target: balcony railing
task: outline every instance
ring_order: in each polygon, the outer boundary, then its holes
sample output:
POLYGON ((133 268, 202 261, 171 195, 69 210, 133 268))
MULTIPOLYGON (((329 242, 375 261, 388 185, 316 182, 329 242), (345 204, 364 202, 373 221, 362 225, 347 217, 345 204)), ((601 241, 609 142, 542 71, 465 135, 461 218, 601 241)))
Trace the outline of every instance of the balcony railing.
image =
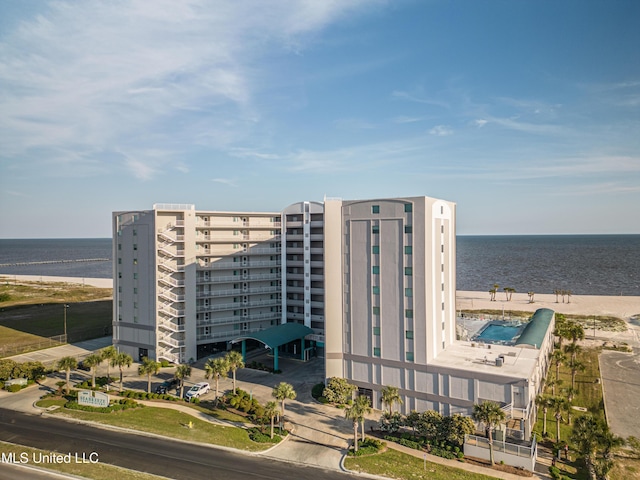
POLYGON ((208 312, 230 310, 236 310, 246 308, 250 308, 264 306, 277 306, 281 304, 281 299, 267 299, 269 300, 255 301, 250 301, 246 303, 241 302, 237 302, 221 304, 215 304, 206 306, 202 305, 197 307, 197 313, 208 312))
POLYGON ((267 274, 255 274, 224 276, 213 276, 208 280, 203 279, 198 282, 202 284, 215 283, 237 282, 241 282, 247 280, 275 280, 280 279, 281 275, 280 273, 271 273, 267 274))
POLYGON ((158 323, 159 327, 163 328, 172 332, 184 332, 185 330, 185 325, 183 324, 179 325, 167 320, 160 320, 158 323))
POLYGON ((275 320, 280 318, 281 314, 278 312, 266 312, 268 313, 255 314, 245 317, 237 315, 198 321, 198 326, 214 325, 227 324, 231 324, 255 321, 260 320, 275 320))
POLYGON ((270 287, 265 287, 241 289, 231 289, 212 291, 197 292, 196 297, 197 299, 204 298, 214 297, 233 296, 238 296, 250 294, 272 293, 281 291, 281 286, 268 286, 270 287))

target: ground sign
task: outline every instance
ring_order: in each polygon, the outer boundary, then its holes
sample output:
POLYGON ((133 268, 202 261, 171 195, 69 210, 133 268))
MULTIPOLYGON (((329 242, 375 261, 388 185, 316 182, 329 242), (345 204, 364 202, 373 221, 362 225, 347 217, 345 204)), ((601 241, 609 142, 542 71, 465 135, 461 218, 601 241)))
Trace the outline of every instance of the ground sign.
POLYGON ((78 394, 78 404, 81 405, 96 407, 109 407, 109 396, 105 393, 88 390, 81 390, 78 394))

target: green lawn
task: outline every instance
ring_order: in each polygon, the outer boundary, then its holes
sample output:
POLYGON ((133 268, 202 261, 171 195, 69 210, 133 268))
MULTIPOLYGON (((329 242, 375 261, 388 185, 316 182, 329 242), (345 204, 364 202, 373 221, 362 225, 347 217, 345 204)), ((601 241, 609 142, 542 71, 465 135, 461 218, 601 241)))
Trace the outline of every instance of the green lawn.
MULTIPOLYGON (((125 478, 129 480, 156 480, 164 478, 142 472, 138 472, 99 462, 94 464, 69 463, 53 464, 55 463, 47 464, 47 469, 97 480, 121 480, 125 478)), ((26 453, 29 459, 33 458, 33 454, 41 453, 46 454, 51 453, 47 451, 0 441, 0 452, 6 454, 15 453, 19 460, 21 454, 26 453)))
POLYGON ((149 407, 140 408, 107 414, 70 410, 62 408, 54 411, 54 413, 79 419, 147 432, 194 442, 207 443, 225 446, 247 451, 260 451, 269 448, 270 444, 259 444, 250 440, 247 433, 244 429, 234 427, 215 425, 192 416, 172 409, 149 407), (189 422, 192 422, 192 428, 188 427, 189 422))
MULTIPOLYGON (((577 358, 586 366, 584 372, 578 372, 576 376, 576 385, 578 392, 571 403, 575 406, 585 408, 592 414, 604 420, 602 385, 596 382, 600 377, 598 358, 600 351, 592 348, 581 351, 577 358)), ((563 364, 560 369, 560 378, 563 382, 561 386, 556 388, 556 395, 562 395, 562 389, 571 387, 571 370, 563 364)), ((549 439, 555 441, 556 431, 556 422, 552 409, 547 412, 547 431, 549 439)), ((568 441, 573 427, 565 422, 560 424, 560 440, 568 441)), ((543 432, 543 413, 541 408, 538 413, 538 418, 535 428, 536 432, 543 432)), ((572 421, 585 413, 571 409, 572 421)), ((555 365, 549 369, 548 380, 555 379, 555 365)), ((551 395, 551 388, 547 386, 545 390, 545 394, 551 395)), ((562 418, 567 419, 566 412, 562 418)))
POLYGON ((424 460, 392 449, 389 449, 383 453, 369 456, 346 458, 344 467, 353 471, 385 476, 390 478, 412 480, 489 480, 495 478, 492 477, 434 463, 426 462, 426 470, 424 466, 424 460))
POLYGON ((112 320, 112 290, 72 284, 31 282, 27 284, 0 284, 0 327, 0 356, 20 353, 23 346, 33 345, 32 349, 45 348, 52 345, 37 344, 45 338, 64 334, 64 304, 70 305, 66 310, 68 341, 76 341, 103 336, 110 332, 112 320))

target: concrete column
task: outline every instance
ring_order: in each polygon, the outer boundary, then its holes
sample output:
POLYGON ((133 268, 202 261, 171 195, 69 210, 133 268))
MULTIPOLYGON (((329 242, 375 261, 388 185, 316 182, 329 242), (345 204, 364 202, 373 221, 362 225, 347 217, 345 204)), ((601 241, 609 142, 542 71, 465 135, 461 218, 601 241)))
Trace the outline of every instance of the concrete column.
POLYGON ((274 371, 278 370, 279 369, 278 360, 278 355, 279 347, 276 346, 274 350, 273 349, 274 355, 274 371))
POLYGON ((241 345, 241 350, 243 362, 247 363, 246 362, 246 340, 242 340, 241 345))
POLYGON ((301 358, 304 362, 305 358, 305 340, 303 337, 301 340, 301 358))

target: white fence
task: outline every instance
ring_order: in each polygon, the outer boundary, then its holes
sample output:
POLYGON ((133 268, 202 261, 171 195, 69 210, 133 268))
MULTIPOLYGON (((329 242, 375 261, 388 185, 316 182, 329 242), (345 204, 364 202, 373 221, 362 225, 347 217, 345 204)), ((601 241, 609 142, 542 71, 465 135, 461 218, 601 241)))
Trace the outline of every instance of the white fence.
MULTIPOLYGON (((534 436, 530 446, 526 446, 500 441, 493 440, 493 447, 494 461, 498 463, 502 461, 508 465, 524 468, 529 471, 534 471, 537 457, 537 444, 534 436)), ((465 435, 464 452, 465 456, 470 456, 486 460, 490 460, 489 442, 488 438, 471 435, 465 435)))

